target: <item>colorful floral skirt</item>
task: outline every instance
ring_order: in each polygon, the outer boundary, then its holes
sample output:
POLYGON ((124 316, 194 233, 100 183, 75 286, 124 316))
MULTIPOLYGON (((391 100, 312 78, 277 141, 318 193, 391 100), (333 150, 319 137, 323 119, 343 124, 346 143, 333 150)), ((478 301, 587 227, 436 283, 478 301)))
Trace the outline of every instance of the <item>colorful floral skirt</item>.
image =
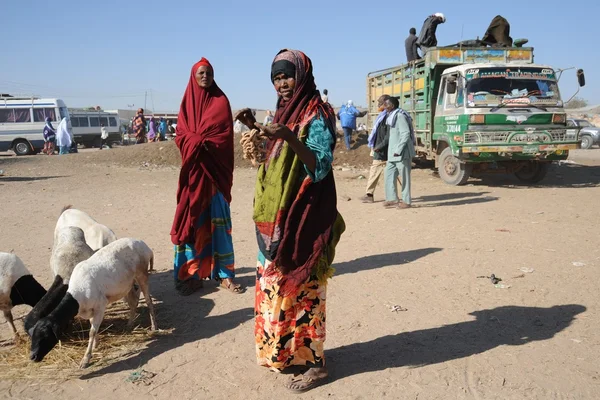
POLYGON ((190 279, 204 279, 208 278, 219 280, 230 278, 234 278, 234 252, 231 232, 232 225, 229 205, 221 193, 217 191, 216 192, 205 209, 197 220, 195 235, 195 243, 188 243, 181 245, 175 245, 174 268, 174 277, 176 282, 186 281, 190 279))
POLYGON ((280 370, 293 365, 313 367, 323 367, 325 363, 324 354, 326 303, 326 284, 320 284, 316 276, 310 276, 292 297, 284 297, 279 295, 278 277, 268 277, 262 276, 271 263, 265 259, 263 254, 259 252, 257 271, 255 306, 255 339, 258 364, 280 370))

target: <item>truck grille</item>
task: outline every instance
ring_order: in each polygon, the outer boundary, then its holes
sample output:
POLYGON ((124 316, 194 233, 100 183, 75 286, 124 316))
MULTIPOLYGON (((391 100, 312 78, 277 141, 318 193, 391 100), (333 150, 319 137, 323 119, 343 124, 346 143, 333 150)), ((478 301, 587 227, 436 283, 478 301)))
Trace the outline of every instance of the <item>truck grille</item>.
POLYGON ((473 132, 471 133, 465 133, 464 140, 466 144, 477 143, 499 143, 507 142, 509 136, 511 132, 473 132))
POLYGON ((483 143, 487 144, 496 143, 508 143, 510 137, 510 143, 524 143, 539 142, 543 143, 554 142, 562 142, 569 141, 566 129, 547 129, 538 131, 538 130, 529 132, 523 131, 516 132, 512 131, 500 131, 468 132, 464 134, 464 144, 476 144, 483 143))
POLYGON ((554 142, 561 141, 559 142, 566 141, 567 141, 567 131, 563 129, 554 129, 552 130, 548 130, 548 132, 552 137, 552 141, 554 142))

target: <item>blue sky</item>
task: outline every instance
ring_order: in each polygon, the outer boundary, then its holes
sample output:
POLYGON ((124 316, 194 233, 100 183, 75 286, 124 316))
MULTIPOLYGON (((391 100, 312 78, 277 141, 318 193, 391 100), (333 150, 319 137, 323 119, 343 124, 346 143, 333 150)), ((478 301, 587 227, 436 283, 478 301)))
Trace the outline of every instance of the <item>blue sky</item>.
MULTIPOLYGON (((437 12, 444 12, 448 21, 438 27, 437 35, 440 46, 483 35, 492 18, 499 13, 510 21, 512 38, 526 37, 535 48, 536 62, 562 68, 575 66, 586 70, 587 85, 579 95, 594 104, 600 104, 600 58, 594 30, 600 25, 596 15, 600 8, 597 1, 506 1, 495 4, 466 2, 459 8, 446 1, 431 0, 427 2, 384 2, 380 7, 369 1, 329 1, 275 2, 162 0, 126 1, 105 0, 97 2, 65 0, 58 2, 35 0, 2 1, 2 22, 0 76, 0 92, 31 94, 63 98, 71 107, 100 105, 106 109, 144 106, 144 91, 148 92, 147 107, 162 111, 177 110, 188 80, 191 66, 204 55, 215 67, 216 80, 235 107, 273 108, 276 96, 269 80, 270 64, 278 50, 285 47, 303 50, 313 61, 318 87, 330 89, 330 101, 338 105, 349 99, 360 105, 366 103, 366 74, 405 62, 404 40, 410 27, 420 28, 427 15, 437 12)), ((565 100, 576 90, 576 75, 571 70, 562 77, 560 87, 565 100)))

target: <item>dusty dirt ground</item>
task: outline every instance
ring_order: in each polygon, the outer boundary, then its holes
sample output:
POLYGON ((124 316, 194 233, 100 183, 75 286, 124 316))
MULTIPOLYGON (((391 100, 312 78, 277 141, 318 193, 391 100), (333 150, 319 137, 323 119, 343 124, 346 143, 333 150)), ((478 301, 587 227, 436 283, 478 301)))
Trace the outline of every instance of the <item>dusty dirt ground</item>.
MULTIPOLYGON (((337 250, 335 275, 328 285, 327 364, 330 370, 330 382, 298 398, 323 399, 597 399, 600 388, 599 283, 600 248, 599 243, 600 149, 574 152, 570 158, 579 164, 564 164, 553 168, 545 182, 536 187, 521 186, 512 177, 498 176, 471 180, 466 187, 446 186, 428 170, 413 170, 413 210, 384 210, 381 203, 361 204, 358 199, 364 192, 366 171, 354 170, 337 171, 339 206, 348 227, 337 250), (504 286, 496 287, 484 277, 494 273, 504 286)), ((14 250, 43 285, 50 285, 49 258, 55 221, 64 204, 73 204, 112 228, 118 236, 144 239, 155 251, 157 272, 151 276, 150 288, 157 305, 158 325, 167 332, 148 341, 132 354, 104 363, 102 351, 95 353, 90 370, 78 371, 75 362, 48 379, 52 366, 39 365, 40 376, 0 379, 0 398, 91 398, 266 399, 291 397, 281 384, 288 378, 255 365, 253 329, 254 272, 256 249, 251 213, 255 169, 236 168, 232 208, 238 278, 249 290, 242 295, 232 295, 209 283, 198 293, 186 298, 176 295, 172 285, 170 231, 178 172, 176 167, 154 167, 152 160, 134 159, 132 148, 64 156, 0 157, 0 167, 6 174, 0 178, 0 251, 14 250), (133 373, 142 369, 156 375, 142 383, 130 382, 133 373)), ((12 351, 8 324, 0 322, 1 351, 12 351)), ((158 144, 148 144, 135 150, 156 156, 158 144)), ((30 307, 20 306, 13 310, 16 317, 23 317, 30 307)), ((140 305, 141 324, 147 324, 147 308, 140 305)), ((380 186, 375 194, 379 201, 383 193, 380 186)))

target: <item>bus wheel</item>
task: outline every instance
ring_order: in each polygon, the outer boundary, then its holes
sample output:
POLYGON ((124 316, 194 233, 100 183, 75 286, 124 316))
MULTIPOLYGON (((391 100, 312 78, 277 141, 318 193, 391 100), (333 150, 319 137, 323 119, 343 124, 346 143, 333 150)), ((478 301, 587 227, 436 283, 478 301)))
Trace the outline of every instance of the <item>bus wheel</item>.
POLYGON ((92 146, 93 147, 101 148, 102 144, 102 140, 100 136, 94 138, 92 146))
POLYGON ((473 166, 473 164, 461 163, 459 159, 453 155, 450 147, 447 147, 441 152, 438 164, 438 171, 440 176, 445 183, 456 186, 463 185, 467 182, 471 174, 473 166))
POLYGON ((529 184, 537 183, 544 179, 549 169, 550 163, 546 162, 530 161, 522 168, 515 172, 515 176, 521 181, 525 183, 531 183, 529 184))
POLYGON ((13 147, 13 150, 17 156, 19 156, 28 155, 33 153, 33 149, 32 148, 28 141, 24 140, 21 139, 16 141, 13 147))

